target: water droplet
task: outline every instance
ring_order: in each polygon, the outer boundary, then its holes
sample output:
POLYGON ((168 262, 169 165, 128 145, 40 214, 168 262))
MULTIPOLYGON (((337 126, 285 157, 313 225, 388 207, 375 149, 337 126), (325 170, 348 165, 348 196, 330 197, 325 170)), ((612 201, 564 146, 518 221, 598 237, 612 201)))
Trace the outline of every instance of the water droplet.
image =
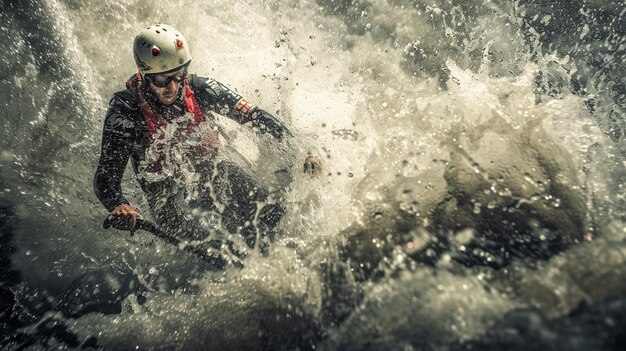
POLYGON ((524 179, 527 181, 532 183, 533 181, 529 173, 524 173, 524 179))
POLYGON ((379 221, 382 220, 383 216, 383 213, 379 211, 380 212, 375 212, 373 216, 373 218, 375 221, 379 221))
MULTIPOLYGON (((461 231, 457 234, 456 233, 455 240, 460 244, 466 244, 470 242, 473 238, 474 236, 474 232, 472 228, 468 228, 461 231)), ((465 246, 461 246, 460 249, 461 251, 465 251, 465 246)))

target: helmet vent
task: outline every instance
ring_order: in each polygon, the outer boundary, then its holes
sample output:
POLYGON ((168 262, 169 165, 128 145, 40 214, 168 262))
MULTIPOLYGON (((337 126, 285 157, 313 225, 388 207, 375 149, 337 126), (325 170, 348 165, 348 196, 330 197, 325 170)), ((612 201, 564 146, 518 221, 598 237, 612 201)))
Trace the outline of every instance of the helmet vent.
POLYGON ((190 43, 186 41, 184 34, 175 28, 165 24, 152 24, 137 35, 133 43, 133 53, 137 67, 142 74, 155 74, 165 72, 172 72, 191 62, 190 43))

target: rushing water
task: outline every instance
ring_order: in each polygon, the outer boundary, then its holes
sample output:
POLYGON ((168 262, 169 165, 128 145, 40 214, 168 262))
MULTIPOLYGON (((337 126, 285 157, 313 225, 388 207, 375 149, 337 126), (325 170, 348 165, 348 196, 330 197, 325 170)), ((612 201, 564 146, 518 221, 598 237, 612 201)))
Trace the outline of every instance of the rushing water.
MULTIPOLYGON (((216 2, 184 1, 170 4, 145 1, 6 0, 1 11, 0 95, 5 106, 0 113, 0 226, 2 230, 2 307, 4 345, 7 349, 84 346, 111 349, 402 349, 411 350, 520 349, 606 350, 625 348, 626 308, 625 142, 626 76, 623 63, 626 46, 626 1, 461 1, 341 0, 216 2), (199 261, 143 232, 133 236, 100 228, 106 213, 93 194, 92 185, 107 101, 134 71, 130 44, 137 31, 155 22, 169 23, 184 33, 192 46, 192 72, 217 79, 284 120, 296 136, 288 145, 279 145, 221 117, 232 155, 264 185, 284 183, 269 174, 286 165, 292 168, 285 199, 288 210, 268 257, 252 251, 243 268, 211 273, 199 261), (324 175, 313 179, 302 174, 298 162, 310 151, 324 159, 324 175)), ((148 208, 129 168, 123 186, 141 210, 148 208)))

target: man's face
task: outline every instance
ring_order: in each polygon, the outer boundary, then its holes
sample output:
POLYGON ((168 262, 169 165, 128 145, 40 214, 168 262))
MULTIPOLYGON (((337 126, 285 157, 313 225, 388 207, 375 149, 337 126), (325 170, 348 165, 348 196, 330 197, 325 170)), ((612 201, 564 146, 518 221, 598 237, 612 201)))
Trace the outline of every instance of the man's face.
POLYGON ((157 97, 160 103, 167 105, 171 105, 176 101, 180 87, 183 82, 186 75, 185 67, 180 69, 180 70, 168 73, 160 74, 155 74, 150 76, 150 82, 149 86, 151 90, 157 97))

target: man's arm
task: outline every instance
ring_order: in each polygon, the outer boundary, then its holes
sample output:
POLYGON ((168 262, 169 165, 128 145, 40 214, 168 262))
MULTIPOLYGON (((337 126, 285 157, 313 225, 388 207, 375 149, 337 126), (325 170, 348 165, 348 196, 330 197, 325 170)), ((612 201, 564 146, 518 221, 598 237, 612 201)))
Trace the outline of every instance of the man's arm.
POLYGON ((212 79, 203 78, 193 75, 191 83, 195 88, 194 90, 199 92, 198 96, 199 100, 205 103, 211 109, 242 124, 249 123, 261 133, 269 133, 276 139, 280 141, 286 135, 290 134, 285 126, 267 111, 259 108, 222 84, 212 79))
POLYGON ((129 158, 131 154, 133 131, 134 126, 129 117, 123 115, 117 107, 115 102, 112 100, 105 122, 101 147, 101 153, 99 162, 94 179, 94 189, 98 198, 109 212, 113 211, 119 204, 130 204, 122 194, 121 185, 121 180, 129 158))
POLYGON ((253 127, 258 129, 262 133, 270 133, 273 137, 279 141, 283 139, 285 135, 291 135, 288 129, 272 115, 268 112, 264 110, 257 107, 251 112, 251 116, 250 120, 253 127))

